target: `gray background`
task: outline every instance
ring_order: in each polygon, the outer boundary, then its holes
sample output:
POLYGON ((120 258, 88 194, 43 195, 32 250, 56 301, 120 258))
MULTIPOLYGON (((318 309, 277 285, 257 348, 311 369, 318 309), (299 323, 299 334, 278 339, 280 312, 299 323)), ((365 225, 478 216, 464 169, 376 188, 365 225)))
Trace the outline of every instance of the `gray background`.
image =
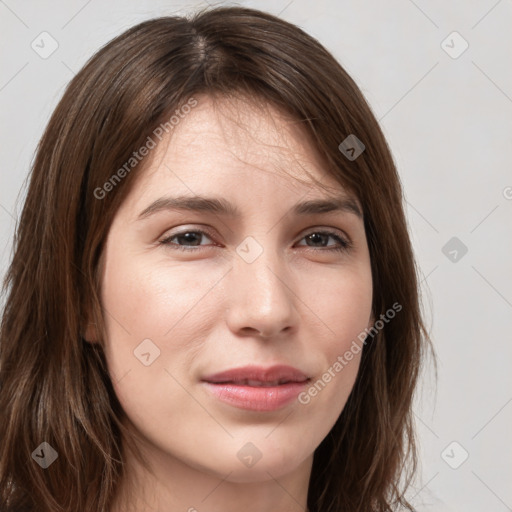
MULTIPOLYGON (((321 41, 334 54, 360 86, 378 118, 391 147, 404 185, 410 230, 422 277, 423 300, 439 360, 439 379, 436 387, 432 371, 425 373, 415 408, 421 450, 421 475, 410 495, 416 503, 434 504, 432 510, 512 512, 512 379, 510 369, 512 350, 512 235, 512 70, 512 1, 451 1, 390 0, 342 1, 273 0, 237 2, 242 5, 263 9, 297 24, 321 41)), ((39 138, 68 81, 98 48, 135 23, 155 16, 185 13, 207 3, 164 0, 68 1, 0 0, 0 57, 1 161, 0 216, 0 267, 4 275, 9 260, 15 223, 24 195, 23 185, 39 138), (40 51, 51 49, 51 38, 39 35, 46 30, 59 46, 53 54, 43 59, 30 45, 39 45, 40 51)))

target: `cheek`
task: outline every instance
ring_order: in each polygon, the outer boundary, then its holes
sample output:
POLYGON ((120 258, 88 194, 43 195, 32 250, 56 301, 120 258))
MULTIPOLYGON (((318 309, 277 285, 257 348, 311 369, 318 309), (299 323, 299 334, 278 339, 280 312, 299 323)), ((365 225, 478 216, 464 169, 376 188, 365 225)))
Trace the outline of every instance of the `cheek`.
POLYGON ((108 311, 107 320, 114 332, 124 328, 125 334, 129 332, 132 340, 154 336, 160 338, 164 337, 189 311, 194 315, 199 314, 196 307, 204 294, 205 289, 209 289, 218 279, 221 274, 218 269, 203 269, 199 273, 197 267, 148 257, 143 255, 130 255, 121 251, 112 251, 106 265, 103 281, 102 300, 106 310, 108 311))
POLYGON ((153 261, 149 264, 139 257, 120 251, 111 251, 108 255, 103 278, 102 301, 105 311, 107 334, 105 349, 108 368, 116 395, 129 418, 148 438, 156 439, 159 432, 170 430, 180 432, 184 427, 183 417, 198 417, 205 413, 190 396, 180 383, 184 383, 181 367, 189 368, 188 363, 193 355, 194 340, 189 333, 198 334, 198 328, 202 325, 193 306, 198 304, 206 289, 211 288, 213 279, 199 281, 197 270, 184 271, 183 267, 172 266, 153 261), (176 409, 180 410, 184 416, 175 414, 176 409))
POLYGON ((330 361, 334 362, 337 356, 348 350, 354 340, 363 339, 361 335, 370 324, 372 303, 372 286, 371 271, 366 267, 362 265, 359 269, 339 275, 336 279, 332 279, 317 296, 319 316, 324 321, 328 334, 326 338, 325 351, 330 357, 330 361))
MULTIPOLYGON (((199 272, 197 266, 153 259, 113 248, 107 254, 102 290, 102 303, 104 307, 107 339, 104 346, 111 376, 114 383, 129 371, 131 379, 142 370, 140 386, 155 386, 154 371, 145 371, 156 367, 167 368, 173 372, 175 367, 190 362, 204 335, 211 326, 216 317, 210 309, 205 310, 204 305, 212 298, 204 296, 222 276, 222 269, 212 267, 199 272), (147 369, 138 357, 150 351, 149 361, 156 357, 147 369)), ((164 382, 164 389, 168 388, 169 382, 164 382)))
POLYGON ((370 268, 361 266, 361 271, 349 272, 330 280, 318 289, 312 309, 322 321, 320 329, 325 335, 315 337, 314 349, 321 353, 323 371, 312 380, 309 387, 299 396, 299 400, 322 427, 322 435, 326 435, 342 411, 357 377, 366 330, 370 325, 372 301, 372 282, 370 268))

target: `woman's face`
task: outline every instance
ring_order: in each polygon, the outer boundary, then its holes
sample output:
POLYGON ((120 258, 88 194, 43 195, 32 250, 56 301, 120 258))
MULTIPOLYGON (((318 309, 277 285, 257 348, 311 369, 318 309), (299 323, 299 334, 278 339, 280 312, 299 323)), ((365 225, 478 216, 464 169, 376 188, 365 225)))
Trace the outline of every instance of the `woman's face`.
POLYGON ((363 219, 354 211, 362 206, 323 170, 321 161, 299 125, 269 106, 266 112, 240 100, 214 102, 201 95, 196 106, 172 129, 172 138, 158 145, 114 218, 105 246, 101 296, 106 318, 105 354, 116 394, 133 428, 140 434, 147 452, 161 462, 178 463, 235 482, 259 481, 280 476, 312 461, 312 454, 339 417, 355 382, 361 355, 354 347, 361 332, 371 325, 372 277, 363 219), (328 211, 296 205, 317 200, 339 200, 342 208, 328 211), (306 171, 329 187, 329 192, 314 184, 306 171), (216 373, 243 368, 239 373, 215 378, 216 373), (187 208, 184 199, 198 196, 212 201, 190 201, 187 208), (274 368, 275 373, 264 373, 280 364, 296 370, 274 368), (221 211, 218 207, 230 204, 231 211, 221 211), (181 205, 171 207, 177 197, 181 205), (246 372, 249 365, 256 373, 246 372))

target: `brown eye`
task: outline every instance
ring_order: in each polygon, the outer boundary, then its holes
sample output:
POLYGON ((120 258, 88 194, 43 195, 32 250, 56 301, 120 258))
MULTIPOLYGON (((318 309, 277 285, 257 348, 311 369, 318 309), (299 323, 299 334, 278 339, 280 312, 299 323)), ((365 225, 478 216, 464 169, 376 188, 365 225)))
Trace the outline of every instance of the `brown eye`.
MULTIPOLYGON (((317 248, 324 251, 347 251, 352 247, 352 243, 345 239, 335 232, 322 230, 312 232, 304 236, 301 240, 306 240, 306 247, 313 249, 317 248), (334 239, 337 243, 329 245, 329 239, 334 239)), ((210 234, 202 230, 185 230, 168 236, 159 243, 175 249, 186 251, 193 251, 206 244, 201 244, 202 236, 211 239, 210 234)))
POLYGON ((195 250, 194 248, 203 245, 200 243, 203 236, 208 237, 209 239, 209 235, 205 231, 199 230, 185 230, 171 235, 160 241, 161 244, 171 247, 174 249, 185 250, 195 250), (176 238, 176 243, 171 241, 176 238), (187 245, 180 245, 185 244, 187 245))
POLYGON ((314 231, 304 236, 302 239, 308 241, 307 246, 315 249, 315 244, 320 244, 319 248, 323 250, 334 251, 345 251, 351 248, 352 245, 351 242, 343 238, 339 234, 329 231, 314 231), (336 240, 337 244, 331 246, 322 244, 327 244, 330 238, 336 240))

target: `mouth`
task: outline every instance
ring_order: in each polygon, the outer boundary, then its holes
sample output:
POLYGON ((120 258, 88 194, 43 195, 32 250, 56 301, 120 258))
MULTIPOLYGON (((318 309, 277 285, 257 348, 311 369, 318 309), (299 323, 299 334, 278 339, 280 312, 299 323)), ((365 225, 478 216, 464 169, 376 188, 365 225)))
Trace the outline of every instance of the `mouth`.
POLYGON ((242 379, 240 380, 233 380, 219 381, 215 382, 207 381, 213 384, 230 384, 238 386, 263 387, 274 387, 290 383, 298 383, 305 382, 310 379, 306 379, 299 381, 297 380, 281 379, 270 381, 264 381, 249 379, 242 379))
POLYGON ((291 404, 311 379, 299 370, 289 366, 280 365, 265 369, 260 367, 251 366, 230 370, 205 377, 202 381, 209 393, 222 402, 237 408, 259 412, 268 412, 277 410, 291 404))
POLYGON ((290 382, 303 382, 309 378, 305 373, 294 367, 286 365, 276 365, 266 368, 253 365, 249 365, 220 372, 203 377, 201 380, 212 383, 242 383, 255 386, 261 384, 278 385, 290 382))

